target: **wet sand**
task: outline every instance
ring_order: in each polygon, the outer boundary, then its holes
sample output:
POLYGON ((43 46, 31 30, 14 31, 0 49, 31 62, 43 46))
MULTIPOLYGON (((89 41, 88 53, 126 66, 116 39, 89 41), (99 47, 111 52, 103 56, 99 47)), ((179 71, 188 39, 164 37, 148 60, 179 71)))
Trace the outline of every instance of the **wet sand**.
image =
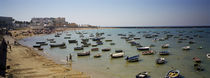
MULTIPOLYGON (((32 36, 36 36, 34 35, 30 35, 26 36, 17 36, 19 37, 4 36, 5 40, 10 42, 11 50, 8 47, 7 62, 7 66, 10 66, 10 69, 7 70, 7 77, 22 78, 90 78, 90 76, 85 73, 74 70, 72 70, 70 63, 69 63, 65 65, 58 64, 48 58, 47 58, 43 55, 42 55, 35 50, 31 48, 20 45, 14 45, 14 40, 18 40, 24 38, 32 36)), ((15 30, 16 33, 29 30, 29 29, 25 30, 15 30)))

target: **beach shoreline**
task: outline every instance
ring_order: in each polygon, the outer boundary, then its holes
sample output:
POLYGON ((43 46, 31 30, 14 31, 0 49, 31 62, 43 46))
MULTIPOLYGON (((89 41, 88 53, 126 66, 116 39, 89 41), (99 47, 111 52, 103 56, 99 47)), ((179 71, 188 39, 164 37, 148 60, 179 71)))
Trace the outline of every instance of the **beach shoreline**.
MULTIPOLYGON (((17 41, 26 38, 30 37, 44 35, 48 35, 46 34, 35 35, 33 34, 25 36, 18 36, 14 37, 14 35, 23 31, 27 31, 31 29, 25 29, 23 30, 19 30, 11 31, 11 32, 13 36, 4 36, 5 39, 10 42, 9 44, 11 47, 11 51, 8 47, 7 62, 7 66, 10 66, 10 69, 7 70, 7 77, 13 76, 14 77, 29 77, 36 78, 34 77, 43 78, 49 78, 53 77, 58 78, 62 77, 79 78, 92 78, 86 73, 80 72, 71 68, 71 63, 66 64, 64 65, 56 63, 54 60, 47 57, 45 55, 43 52, 39 52, 36 50, 32 48, 22 45, 14 45, 14 41, 17 41)), ((93 29, 97 29, 95 28, 69 28, 65 29, 58 29, 63 31, 78 30, 82 30, 93 29)))

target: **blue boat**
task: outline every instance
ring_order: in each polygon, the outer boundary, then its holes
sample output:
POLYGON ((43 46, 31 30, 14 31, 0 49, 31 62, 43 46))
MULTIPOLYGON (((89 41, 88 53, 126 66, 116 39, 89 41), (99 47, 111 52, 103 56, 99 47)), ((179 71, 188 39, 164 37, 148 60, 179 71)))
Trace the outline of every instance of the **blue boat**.
POLYGON ((139 60, 139 55, 136 55, 131 57, 127 56, 125 60, 127 60, 129 62, 138 62, 139 60))

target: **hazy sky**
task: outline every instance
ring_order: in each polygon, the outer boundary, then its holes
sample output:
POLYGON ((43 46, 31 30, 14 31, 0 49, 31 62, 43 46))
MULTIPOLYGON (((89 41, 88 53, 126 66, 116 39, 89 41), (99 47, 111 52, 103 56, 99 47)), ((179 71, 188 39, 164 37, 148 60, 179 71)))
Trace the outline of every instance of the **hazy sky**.
POLYGON ((88 24, 106 26, 163 26, 161 25, 168 26, 166 25, 173 26, 181 26, 185 25, 183 26, 191 25, 189 26, 200 25, 210 25, 210 0, 0 0, 0 16, 9 16, 13 17, 17 20, 23 20, 30 21, 31 18, 36 17, 65 17, 68 22, 75 22, 81 24, 88 24))

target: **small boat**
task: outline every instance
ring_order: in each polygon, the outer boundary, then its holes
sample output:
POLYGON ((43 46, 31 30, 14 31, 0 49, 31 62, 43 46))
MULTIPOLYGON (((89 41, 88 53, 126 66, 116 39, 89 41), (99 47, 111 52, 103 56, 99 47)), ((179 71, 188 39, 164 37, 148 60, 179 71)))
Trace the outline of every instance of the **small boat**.
POLYGON ((56 43, 56 41, 50 41, 50 43, 56 43))
POLYGON ((77 43, 77 40, 68 40, 69 43, 77 43))
POLYGON ((196 63, 195 65, 194 63, 194 69, 197 71, 204 71, 204 68, 201 67, 201 65, 196 63))
POLYGON ((93 56, 95 57, 93 58, 97 58, 101 57, 101 54, 97 54, 93 56))
POLYGON ((206 54, 207 58, 209 58, 210 60, 210 53, 208 53, 206 54))
POLYGON ((40 44, 36 44, 32 46, 35 48, 38 48, 42 46, 40 44))
POLYGON ((156 59, 156 64, 164 64, 166 62, 165 59, 166 58, 161 58, 163 57, 156 59))
POLYGON ((141 39, 142 38, 136 37, 132 39, 137 40, 141 39))
POLYGON ((64 41, 63 43, 57 44, 50 44, 50 47, 58 47, 65 46, 65 45, 64 41))
POLYGON ((112 53, 110 56, 113 58, 119 58, 124 56, 124 53, 122 52, 120 53, 112 53))
POLYGON ((79 56, 85 56, 90 55, 90 51, 86 51, 88 52, 82 52, 76 54, 79 56))
POLYGON ((52 38, 48 38, 47 41, 54 41, 54 39, 52 38))
POLYGON ((163 47, 161 48, 169 48, 170 44, 165 44, 161 46, 163 47))
POLYGON ((199 63, 201 62, 200 58, 196 57, 194 57, 193 60, 194 62, 199 63))
POLYGON ((137 73, 136 78, 149 78, 148 72, 142 72, 138 74, 137 73))
POLYGON ((83 50, 83 47, 74 47, 74 50, 83 50))
POLYGON ((103 45, 103 42, 101 41, 97 41, 97 43, 96 41, 97 45, 103 45))
POLYGON ((190 50, 190 46, 186 46, 181 49, 185 50, 190 50))
POLYGON ((91 51, 98 51, 100 49, 98 48, 92 48, 91 51))
POLYGON ((104 49, 101 50, 103 51, 110 51, 112 49, 108 48, 104 48, 104 49))
POLYGON ((104 40, 107 42, 111 42, 113 40, 104 40))
POLYGON ((92 44, 92 47, 96 47, 98 45, 96 44, 92 44))
POLYGON ((180 76, 180 71, 178 70, 170 70, 167 74, 165 78, 180 78, 181 74, 180 76))
POLYGON ((47 42, 38 41, 40 42, 36 42, 36 44, 40 44, 41 45, 46 43, 47 42))
POLYGON ((154 51, 152 50, 148 51, 146 51, 142 52, 142 55, 150 55, 154 54, 154 51))
POLYGON ((203 47, 201 46, 199 47, 197 48, 199 49, 203 49, 203 47))
POLYGON ((162 51, 158 53, 160 54, 158 55, 169 55, 169 52, 167 51, 162 51))
POLYGON ((124 59, 127 60, 129 62, 138 62, 139 60, 139 55, 134 55, 136 56, 132 56, 130 57, 128 56, 124 59))
POLYGON ((115 53, 119 53, 124 51, 123 50, 115 50, 115 53))
POLYGON ((189 41, 189 44, 194 44, 196 42, 192 41, 189 41))
POLYGON ((149 47, 141 47, 137 48, 137 50, 149 50, 151 48, 149 47))
POLYGON ((115 43, 110 43, 110 45, 115 45, 115 43))
POLYGON ((71 37, 64 37, 64 39, 71 39, 71 37))
POLYGON ((43 50, 43 48, 39 47, 38 50, 43 50))
POLYGON ((59 48, 64 49, 66 48, 66 46, 62 46, 59 48))

